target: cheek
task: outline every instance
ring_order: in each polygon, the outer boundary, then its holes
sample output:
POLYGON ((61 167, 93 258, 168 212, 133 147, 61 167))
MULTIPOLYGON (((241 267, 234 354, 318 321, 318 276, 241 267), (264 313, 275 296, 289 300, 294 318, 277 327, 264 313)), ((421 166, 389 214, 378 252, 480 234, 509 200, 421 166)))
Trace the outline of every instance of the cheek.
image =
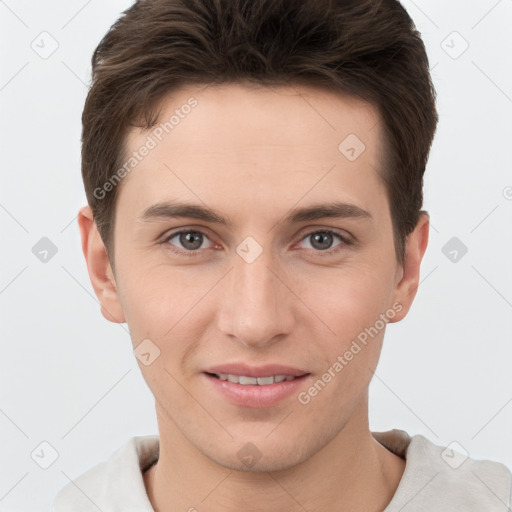
POLYGON ((342 268, 316 270, 301 280, 302 285, 297 293, 319 318, 323 320, 331 330, 331 334, 341 341, 345 342, 354 337, 363 329, 372 326, 389 307, 389 301, 393 291, 393 285, 391 273, 385 268, 375 263, 364 265, 346 265, 342 268))
POLYGON ((118 286, 118 294, 134 343, 139 339, 149 338, 157 341, 161 339, 171 330, 179 327, 182 322, 186 322, 186 315, 197 301, 200 292, 196 282, 192 283, 188 282, 174 270, 164 265, 149 266, 142 263, 133 262, 130 266, 124 264, 124 271, 119 274, 123 276, 118 286))
POLYGON ((212 321, 215 309, 212 305, 212 296, 208 293, 223 274, 206 270, 202 272, 185 267, 181 268, 172 268, 166 264, 157 263, 153 265, 132 265, 136 272, 126 272, 118 290, 122 306, 129 328, 134 350, 144 340, 150 339, 158 348, 159 356, 151 366, 139 365, 150 388, 158 388, 163 380, 168 387, 172 381, 164 369, 173 372, 179 367, 185 372, 191 371, 188 363, 194 360, 194 353, 198 350, 205 333, 212 321))
POLYGON ((385 330, 387 323, 382 317, 386 318, 390 293, 388 281, 379 279, 368 268, 367 272, 354 272, 354 277, 348 272, 339 272, 336 279, 326 279, 321 288, 322 292, 308 297, 305 301, 315 305, 313 309, 324 323, 318 322, 312 315, 310 321, 318 325, 316 332, 328 332, 327 336, 313 335, 319 340, 312 357, 321 362, 316 380, 310 388, 302 390, 302 404, 309 403, 322 414, 326 407, 330 408, 333 421, 346 421, 348 414, 356 405, 366 391, 379 360, 385 330), (324 322, 330 329, 325 329, 324 322))

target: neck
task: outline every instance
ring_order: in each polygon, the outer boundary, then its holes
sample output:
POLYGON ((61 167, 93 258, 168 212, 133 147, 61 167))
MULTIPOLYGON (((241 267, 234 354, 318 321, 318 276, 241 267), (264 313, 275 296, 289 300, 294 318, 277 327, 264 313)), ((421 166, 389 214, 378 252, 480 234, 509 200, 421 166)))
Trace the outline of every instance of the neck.
POLYGON ((354 512, 382 512, 391 500, 397 488, 405 468, 405 461, 387 450, 372 437, 368 427, 366 404, 356 410, 344 427, 333 439, 305 461, 285 469, 266 472, 239 471, 220 465, 197 450, 166 415, 157 412, 160 436, 160 454, 158 462, 143 475, 149 499, 156 512, 170 512, 187 510, 237 512, 251 504, 251 509, 268 512, 295 511, 325 511, 350 510, 354 512))

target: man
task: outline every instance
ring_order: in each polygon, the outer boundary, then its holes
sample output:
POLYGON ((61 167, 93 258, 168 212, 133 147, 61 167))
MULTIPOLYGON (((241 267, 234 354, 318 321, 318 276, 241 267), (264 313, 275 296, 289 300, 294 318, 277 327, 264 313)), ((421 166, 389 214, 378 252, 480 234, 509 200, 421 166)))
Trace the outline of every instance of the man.
POLYGON ((159 435, 130 438, 116 453, 66 486, 54 500, 53 511, 284 511, 376 511, 422 510, 506 511, 510 505, 511 473, 502 463, 469 459, 454 465, 447 458, 461 459, 420 435, 410 436, 404 431, 370 432, 368 421, 368 387, 378 362, 386 325, 405 318, 418 288, 420 265, 428 243, 429 217, 421 208, 423 175, 438 119, 425 48, 409 16, 397 1, 149 0, 136 2, 113 26, 93 55, 93 83, 84 108, 82 170, 89 205, 79 211, 82 245, 92 284, 107 320, 127 323, 141 371, 155 398, 159 435))

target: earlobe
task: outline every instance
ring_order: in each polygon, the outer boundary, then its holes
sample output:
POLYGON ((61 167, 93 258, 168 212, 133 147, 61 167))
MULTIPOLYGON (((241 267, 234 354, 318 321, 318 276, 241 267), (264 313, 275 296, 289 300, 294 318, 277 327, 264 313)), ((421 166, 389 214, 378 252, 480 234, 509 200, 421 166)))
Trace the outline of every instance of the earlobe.
POLYGON ((91 208, 87 205, 79 210, 78 217, 78 222, 81 235, 82 250, 86 261, 89 275, 93 288, 101 306, 101 312, 106 319, 115 323, 121 323, 125 322, 125 318, 118 295, 115 279, 108 257, 107 252, 96 225, 91 208))
POLYGON ((427 212, 422 211, 420 217, 416 226, 412 233, 408 236, 406 242, 404 262, 402 267, 401 276, 396 286, 394 294, 394 303, 399 302, 403 308, 400 311, 389 323, 397 322, 403 319, 407 314, 415 297, 419 285, 420 273, 420 266, 428 244, 429 228, 429 216, 427 212))

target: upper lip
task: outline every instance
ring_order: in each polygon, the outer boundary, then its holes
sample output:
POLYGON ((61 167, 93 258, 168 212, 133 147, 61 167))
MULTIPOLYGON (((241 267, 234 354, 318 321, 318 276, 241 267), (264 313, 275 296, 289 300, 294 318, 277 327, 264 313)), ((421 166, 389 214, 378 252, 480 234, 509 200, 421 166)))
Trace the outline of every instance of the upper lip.
POLYGON ((298 377, 310 373, 297 368, 275 364, 271 364, 260 366, 250 366, 244 363, 230 363, 212 367, 206 370, 207 373, 224 374, 228 374, 240 376, 256 377, 267 377, 279 375, 298 377))

